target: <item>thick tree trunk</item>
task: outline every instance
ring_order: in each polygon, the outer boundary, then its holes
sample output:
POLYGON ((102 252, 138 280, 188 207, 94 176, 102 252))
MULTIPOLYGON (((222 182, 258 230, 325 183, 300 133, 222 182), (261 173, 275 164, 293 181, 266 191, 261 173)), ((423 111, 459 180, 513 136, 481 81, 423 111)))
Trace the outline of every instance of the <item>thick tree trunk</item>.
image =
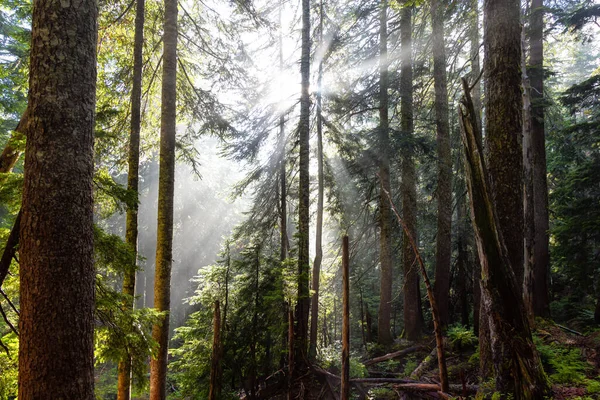
POLYGON ((96 1, 64 2, 37 0, 33 8, 32 35, 28 108, 31 112, 24 129, 26 137, 25 166, 20 243, 19 399, 34 399, 53 398, 95 400, 94 389, 93 336, 94 326, 93 203, 92 185, 96 74, 97 7, 96 1))
POLYGON ((214 302, 213 331, 213 341, 211 362, 210 379, 208 400, 215 400, 219 399, 221 390, 221 358, 222 354, 221 335, 221 321, 219 300, 214 302))
POLYGON ((153 338, 158 344, 157 356, 151 360, 150 388, 150 400, 166 400, 166 378, 168 354, 170 301, 170 283, 172 262, 173 228, 173 204, 175 169, 176 106, 177 43, 177 0, 165 0, 164 28, 163 41, 164 46, 163 57, 160 157, 159 168, 157 243, 155 271, 154 294, 154 307, 157 311, 166 312, 165 316, 153 326, 153 338))
MULTIPOLYGON (((401 131, 406 143, 410 143, 413 136, 413 99, 412 66, 412 3, 406 2, 403 6, 401 12, 401 76, 400 80, 401 102, 401 131)), ((405 335, 408 340, 416 340, 422 335, 423 318, 420 304, 419 281, 419 274, 416 264, 416 258, 407 234, 403 233, 404 313, 404 323, 405 335)), ((412 237, 418 244, 417 226, 416 173, 411 146, 405 146, 401 151, 401 164, 402 180, 401 184, 402 202, 402 212, 403 218, 412 237)))
MULTIPOLYGON (((316 357, 318 331, 319 303, 319 290, 321 263, 323 257, 322 240, 324 194, 323 155, 323 145, 322 128, 323 124, 322 117, 322 89, 323 59, 320 60, 318 72, 318 89, 316 98, 317 122, 317 152, 318 174, 318 190, 316 230, 315 234, 316 242, 315 246, 316 250, 312 274, 312 289, 313 293, 311 301, 311 319, 310 334, 309 357, 313 361, 316 357)), ((323 43, 323 0, 321 0, 320 9, 320 25, 319 30, 321 38, 321 43, 323 43)))
POLYGON ((518 0, 486 0, 484 4, 484 73, 486 93, 486 161, 490 178, 490 193, 498 213, 498 227, 501 232, 508 250, 507 254, 519 284, 518 291, 522 292, 524 258, 523 213, 523 166, 522 143, 522 104, 521 81, 521 41, 520 4, 518 0))
MULTIPOLYGON (((135 192, 137 200, 138 188, 139 154, 141 119, 141 101, 143 61, 142 57, 143 47, 143 36, 145 9, 145 0, 137 0, 136 7, 135 32, 134 37, 134 52, 133 83, 131 95, 131 124, 128 161, 128 190, 135 192)), ((117 396, 118 400, 129 400, 131 383, 131 355, 129 354, 118 363, 118 385, 117 396)), ((126 242, 137 256, 138 222, 138 206, 136 201, 135 205, 127 210, 126 223, 126 242)), ((136 270, 132 268, 125 272, 123 280, 123 294, 132 297, 123 306, 132 310, 135 291, 136 270)))
POLYGON ((497 389, 503 397, 512 396, 516 399, 542 399, 550 394, 549 385, 533 342, 517 279, 509 259, 490 189, 490 178, 482 155, 482 147, 475 133, 479 130, 467 82, 463 81, 465 94, 461 104, 462 139, 465 150, 465 166, 469 191, 471 199, 471 216, 475 233, 482 270, 482 287, 484 292, 490 333, 493 366, 497 389))
POLYGON ((438 304, 440 315, 440 320, 443 328, 449 324, 449 311, 450 269, 452 248, 451 235, 452 207, 452 169, 449 122, 448 117, 448 100, 446 70, 446 61, 444 35, 444 12, 446 8, 443 0, 431 0, 432 37, 433 47, 434 80, 435 96, 435 117, 437 134, 436 138, 438 158, 438 172, 436 196, 437 200, 437 211, 436 262, 434 290, 438 304))
POLYGON ((301 57, 301 87, 299 133, 299 193, 298 244, 298 297, 297 302, 295 350, 296 354, 295 361, 298 366, 304 365, 306 361, 306 355, 308 343, 308 323, 310 302, 309 285, 309 195, 310 188, 309 181, 309 166, 310 108, 309 86, 310 72, 310 0, 302 0, 302 34, 301 57))
POLYGON ((549 281, 549 233, 548 194, 544 118, 544 92, 543 49, 544 7, 543 0, 532 0, 530 18, 530 74, 531 96, 531 145, 534 156, 533 175, 534 209, 535 234, 534 253, 534 269, 533 304, 535 316, 550 317, 548 285, 549 281))
POLYGON ((393 340, 391 333, 392 289, 392 281, 393 277, 392 270, 391 240, 390 207, 384 191, 390 191, 389 140, 388 97, 388 70, 387 47, 387 0, 382 0, 380 13, 379 52, 379 127, 378 142, 380 191, 379 204, 380 250, 380 300, 378 318, 378 343, 386 345, 391 344, 393 340))
POLYGON ((348 236, 344 236, 343 239, 342 264, 342 299, 343 305, 342 350, 341 392, 339 400, 348 400, 350 396, 350 314, 349 309, 350 305, 349 294, 349 241, 348 236))

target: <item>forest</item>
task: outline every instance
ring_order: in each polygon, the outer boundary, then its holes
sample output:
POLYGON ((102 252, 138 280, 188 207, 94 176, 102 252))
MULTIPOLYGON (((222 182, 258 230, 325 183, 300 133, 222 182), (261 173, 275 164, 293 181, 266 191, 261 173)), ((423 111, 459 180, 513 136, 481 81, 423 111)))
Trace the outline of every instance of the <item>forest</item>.
POLYGON ((0 399, 290 400, 447 399, 600 399, 600 2, 591 0, 0 0, 0 399))

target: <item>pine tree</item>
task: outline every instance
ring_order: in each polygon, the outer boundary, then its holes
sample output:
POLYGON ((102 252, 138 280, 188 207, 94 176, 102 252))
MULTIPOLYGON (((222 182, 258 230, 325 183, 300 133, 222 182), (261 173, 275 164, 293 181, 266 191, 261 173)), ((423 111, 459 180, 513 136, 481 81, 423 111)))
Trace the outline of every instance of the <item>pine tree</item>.
POLYGON ((97 10, 95 1, 63 3, 40 0, 35 3, 33 13, 29 97, 30 115, 25 130, 27 136, 20 247, 20 296, 19 399, 43 398, 94 399, 93 340, 94 319, 93 210, 92 181, 96 75, 97 10))
POLYGON ((161 112, 160 169, 159 178, 157 242, 156 253, 154 294, 154 308, 158 311, 165 313, 160 322, 154 325, 152 334, 153 338, 158 344, 158 355, 151 360, 150 389, 150 400, 164 400, 166 396, 166 379, 168 352, 169 334, 170 286, 172 260, 173 236, 173 206, 175 167, 176 105, 177 45, 177 0, 165 0, 163 51, 162 97, 161 112))

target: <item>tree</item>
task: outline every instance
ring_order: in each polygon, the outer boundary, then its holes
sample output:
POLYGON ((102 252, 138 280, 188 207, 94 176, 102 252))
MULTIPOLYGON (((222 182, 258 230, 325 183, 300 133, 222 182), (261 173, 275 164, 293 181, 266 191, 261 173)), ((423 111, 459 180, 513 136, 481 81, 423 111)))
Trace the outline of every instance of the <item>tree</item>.
POLYGON ((520 5, 514 0, 504 2, 497 0, 487 0, 484 6, 484 75, 486 86, 486 135, 485 152, 488 171, 491 177, 491 193, 498 212, 499 228, 503 235, 511 264, 520 286, 523 281, 524 251, 523 246, 523 186, 522 131, 521 115, 522 111, 521 76, 521 44, 520 5))
POLYGON ((536 316, 548 317, 550 313, 548 288, 550 263, 549 246, 549 223, 547 175, 544 120, 545 116, 544 83, 544 70, 543 66, 544 56, 543 48, 544 12, 543 0, 532 0, 530 14, 530 27, 529 41, 530 47, 529 70, 531 93, 531 147, 533 155, 533 189, 534 237, 533 298, 533 310, 536 316))
POLYGON ((310 0, 302 0, 302 27, 301 58, 300 62, 301 76, 300 118, 298 127, 299 141, 299 189, 298 194, 299 198, 298 235, 298 272, 297 281, 298 285, 296 319, 297 323, 295 335, 296 353, 295 361, 300 365, 304 365, 308 343, 308 323, 310 302, 309 285, 309 195, 310 188, 309 181, 309 149, 310 127, 310 99, 309 95, 310 63, 310 0))
POLYGON ((380 299, 378 319, 378 343, 390 345, 393 340, 391 333, 392 285, 393 276, 392 269, 391 238, 391 214, 389 202, 385 192, 390 192, 389 137, 389 124, 388 109, 389 105, 388 84, 387 33, 387 0, 382 0, 380 13, 379 48, 379 123, 378 131, 379 175, 380 192, 379 199, 380 256, 379 254, 381 272, 380 279, 380 299))
MULTIPOLYGON (((417 208, 416 177, 412 143, 414 126, 413 117, 412 47, 412 15, 413 9, 409 2, 405 2, 401 10, 401 75, 400 79, 401 99, 401 132, 407 143, 402 150, 401 170, 402 174, 401 188, 402 198, 402 210, 403 218, 412 237, 417 241, 417 208)), ((416 266, 416 258, 407 234, 403 234, 403 262, 404 284, 404 323, 407 339, 414 340, 420 337, 423 324, 419 288, 419 272, 416 266)))
MULTIPOLYGON (((317 209, 315 256, 312 275, 312 287, 313 295, 311 301, 311 320, 310 333, 309 356, 313 360, 316 356, 319 309, 319 295, 320 273, 323 256, 322 242, 324 197, 323 139, 322 91, 323 58, 319 61, 318 74, 318 86, 316 98, 317 126, 317 144, 318 186, 317 209)), ((321 46, 324 46, 323 37, 323 0, 321 0, 320 7, 320 14, 319 31, 321 46)))
POLYGON ((435 99, 435 116, 437 136, 438 168, 437 188, 436 193, 438 210, 437 221, 435 281, 434 287, 436 300, 439 308, 441 323, 444 328, 449 322, 450 269, 452 250, 451 230, 452 214, 452 168, 450 138, 450 131, 448 117, 448 99, 446 69, 446 57, 444 35, 444 13, 445 9, 443 0, 431 0, 431 9, 434 75, 435 99))
POLYGON ((41 0, 35 3, 33 13, 29 97, 30 115, 25 130, 27 136, 20 248, 20 299, 19 398, 26 399, 54 397, 61 398, 94 399, 93 342, 94 317, 93 212, 92 180, 96 74, 97 8, 95 1, 60 3, 41 0))
POLYGON ((177 25, 177 0, 165 0, 163 47, 162 99, 161 110, 160 170, 159 177, 157 243, 156 253, 154 297, 154 307, 157 311, 164 312, 161 321, 153 326, 152 337, 158 344, 158 355, 151 360, 150 395, 150 400, 164 400, 166 396, 166 379, 168 352, 169 334, 170 286, 172 259, 173 235, 173 206, 175 167, 176 105, 177 47, 178 30, 177 25))
MULTIPOLYGON (((143 60, 142 55, 144 39, 143 35, 145 10, 145 0, 136 0, 136 7, 134 50, 133 82, 131 94, 131 122, 128 161, 128 189, 136 194, 136 202, 133 207, 128 208, 126 220, 126 242, 137 256, 138 226, 138 209, 137 204, 139 160, 141 117, 141 105, 143 60)), ((118 363, 118 400, 129 400, 130 396, 131 376, 131 355, 129 354, 118 363)), ((135 286, 136 270, 127 270, 123 279, 123 294, 129 297, 123 307, 133 308, 133 300, 135 293, 135 286)))

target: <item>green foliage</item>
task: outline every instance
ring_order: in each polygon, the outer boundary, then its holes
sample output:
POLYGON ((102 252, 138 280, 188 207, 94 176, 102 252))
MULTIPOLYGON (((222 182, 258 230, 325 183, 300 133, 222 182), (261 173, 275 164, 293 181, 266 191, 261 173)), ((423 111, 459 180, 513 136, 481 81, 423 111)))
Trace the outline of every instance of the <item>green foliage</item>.
POLYGON ((587 379, 585 374, 589 367, 582 358, 580 349, 573 349, 565 348, 554 343, 546 344, 538 337, 534 335, 534 342, 539 352, 543 364, 549 375, 550 380, 554 383, 561 384, 581 384, 587 379))
POLYGON ((99 213, 100 217, 107 218, 118 211, 123 212, 128 208, 137 207, 138 203, 137 194, 116 182, 106 169, 100 169, 94 174, 95 200, 96 211, 99 213))
POLYGON ((418 367, 419 363, 414 355, 412 355, 408 357, 407 356, 403 371, 403 375, 407 377, 418 367))
POLYGON ((223 359, 223 394, 234 393, 240 386, 248 383, 249 377, 269 374, 277 369, 283 351, 281 339, 286 331, 284 320, 283 276, 281 263, 270 255, 270 244, 241 239, 234 242, 227 241, 220 263, 201 270, 197 279, 199 286, 194 297, 187 299, 197 311, 191 314, 184 326, 177 328, 174 340, 180 345, 170 351, 174 357, 170 364, 171 376, 176 383, 178 395, 196 398, 206 398, 208 389, 213 332, 213 306, 215 299, 221 303, 223 359))
MULTIPOLYGON (((4 349, 0 347, 0 400, 7 400, 15 397, 17 393, 17 389, 18 383, 17 379, 18 375, 18 338, 11 330, 10 332, 2 335, 0 335, 0 340, 9 351, 8 355, 4 349)), ((0 322, 0 332, 5 331, 4 321, 0 322)))
POLYGON ((478 339, 475 335, 472 329, 465 327, 460 324, 454 324, 448 328, 447 335, 451 345, 454 349, 461 350, 471 348, 478 343, 478 339))
MULTIPOLYGON (((325 369, 330 369, 336 371, 341 371, 341 341, 337 341, 325 348, 321 349, 320 358, 322 365, 325 369)), ((350 378, 363 378, 368 376, 367 368, 356 358, 351 355, 350 358, 350 378)))
POLYGON ((596 394, 600 393, 600 381, 589 379, 585 381, 586 386, 586 390, 588 394, 596 394))
POLYGON ((555 291, 561 293, 553 307, 557 321, 569 321, 574 326, 581 328, 589 325, 592 310, 597 297, 594 280, 589 278, 598 274, 598 260, 600 237, 600 110, 597 100, 600 96, 600 75, 594 75, 588 79, 569 88, 561 97, 561 101, 569 113, 565 126, 552 132, 549 136, 548 164, 553 185, 549 198, 552 211, 551 248, 553 263, 553 283, 555 291), (581 310, 589 310, 587 314, 581 310))

